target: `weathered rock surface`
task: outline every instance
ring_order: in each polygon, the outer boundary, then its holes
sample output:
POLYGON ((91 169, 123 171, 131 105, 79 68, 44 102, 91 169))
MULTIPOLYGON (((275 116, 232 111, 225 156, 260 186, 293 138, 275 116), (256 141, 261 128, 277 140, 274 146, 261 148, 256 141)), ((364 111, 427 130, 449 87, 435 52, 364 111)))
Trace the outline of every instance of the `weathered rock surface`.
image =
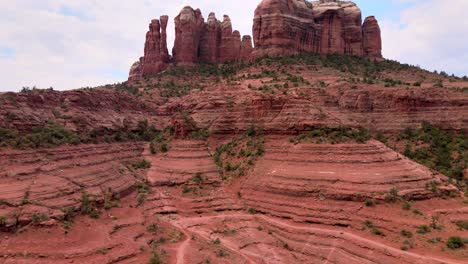
POLYGON ((166 30, 167 26, 168 18, 167 16, 161 16, 159 21, 158 19, 152 20, 149 26, 149 30, 146 35, 146 38, 144 52, 144 56, 137 62, 133 64, 130 70, 129 79, 131 80, 143 76, 154 74, 162 71, 166 69, 170 61, 170 57, 168 53, 167 44, 167 35, 166 30))
POLYGON ((175 41, 173 51, 174 62, 179 65, 193 65, 199 62, 199 49, 204 27, 204 19, 199 9, 196 10, 186 5, 175 19, 175 41))
MULTIPOLYGON (((185 7, 175 20, 176 28, 176 38, 173 51, 174 61, 177 65, 193 65, 197 63, 221 63, 237 61, 241 59, 241 39, 239 31, 233 31, 231 20, 226 14, 222 22, 217 19, 214 13, 210 13, 206 24, 199 9, 195 10, 190 7, 185 7)), ((244 49, 244 54, 248 52, 248 49, 244 49)))
POLYGON ((200 61, 207 63, 213 63, 213 64, 218 62, 219 54, 219 48, 221 44, 221 23, 216 17, 215 13, 211 12, 207 20, 201 41, 200 48, 200 61))
POLYGON ((319 34, 315 24, 312 6, 303 1, 291 0, 268 0, 260 3, 255 11, 253 30, 253 37, 255 46, 255 50, 253 56, 260 57, 267 54, 275 56, 295 53, 299 51, 306 52, 319 52, 319 34))
POLYGON ((242 38, 241 48, 240 57, 241 60, 246 61, 250 60, 252 52, 253 52, 252 39, 250 36, 246 35, 245 34, 242 38))
POLYGON ((106 195, 115 195, 122 196, 131 193, 135 182, 134 176, 126 169, 122 163, 139 158, 143 150, 143 143, 124 143, 117 144, 86 145, 37 150, 0 150, 0 165, 2 169, 0 173, 0 199, 2 203, 0 210, 8 213, 3 215, 12 226, 29 224, 33 219, 33 214, 42 215, 45 220, 51 218, 62 220, 64 215, 63 208, 77 210, 81 207, 82 192, 88 193, 96 201, 103 202, 106 195))
POLYGON ((382 58, 382 46, 381 33, 378 21, 372 16, 366 18, 363 27, 363 51, 365 56, 373 58, 382 58))
POLYGON ((253 31, 255 46, 254 56, 258 57, 266 55, 271 55, 275 56, 303 52, 310 52, 324 54, 348 54, 381 58, 381 40, 377 20, 368 18, 368 22, 362 25, 361 11, 354 3, 337 1, 318 1, 308 2, 293 0, 265 0, 260 3, 255 12, 253 31))

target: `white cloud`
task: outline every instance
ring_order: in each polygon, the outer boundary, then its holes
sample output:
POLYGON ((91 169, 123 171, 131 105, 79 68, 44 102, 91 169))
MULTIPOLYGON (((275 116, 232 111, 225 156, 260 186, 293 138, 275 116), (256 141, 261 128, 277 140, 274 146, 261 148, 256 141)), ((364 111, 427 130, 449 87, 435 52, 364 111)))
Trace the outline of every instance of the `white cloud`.
POLYGON ((170 23, 168 27, 168 42, 171 47, 174 37, 173 20, 183 6, 190 4, 195 8, 199 6, 206 18, 210 11, 215 11, 220 19, 225 12, 230 15, 236 29, 240 29, 243 34, 251 34, 251 26, 256 2, 245 0, 229 3, 219 1, 197 0, 191 1, 181 0, 168 2, 160 0, 141 0, 127 1, 105 0, 40 0, 0 0, 0 71, 2 76, 0 80, 0 91, 17 91, 23 86, 53 87, 59 89, 68 89, 124 81, 131 64, 142 55, 145 35, 149 21, 164 14, 170 15, 170 23))
POLYGON ((468 75, 468 33, 468 18, 465 11, 468 10, 468 1, 464 0, 453 0, 444 2, 436 0, 398 0, 401 2, 414 2, 408 9, 402 11, 398 21, 392 20, 385 20, 381 21, 384 57, 421 66, 430 70, 442 70, 460 75, 468 75))
MULTIPOLYGON (((0 73, 0 91, 17 90, 24 86, 54 87, 60 89, 68 89, 124 81, 130 65, 142 55, 145 35, 149 21, 164 14, 170 15, 170 23, 168 29, 168 42, 171 47, 174 37, 173 20, 182 7, 186 5, 201 9, 205 19, 210 11, 215 11, 219 20, 225 14, 230 15, 235 29, 241 30, 241 34, 251 34, 253 12, 260 0, 217 1, 213 0, 177 0, 173 1, 151 0, 135 0, 131 1, 111 0, 0 0, 0 73)), ((384 0, 399 3, 413 3, 409 8, 401 13, 400 21, 382 20, 381 25, 383 34, 384 54, 388 57, 434 69, 442 69, 460 74, 468 74, 467 66, 468 21, 464 13, 468 8, 468 0, 453 0, 449 2, 413 0, 384 0)))

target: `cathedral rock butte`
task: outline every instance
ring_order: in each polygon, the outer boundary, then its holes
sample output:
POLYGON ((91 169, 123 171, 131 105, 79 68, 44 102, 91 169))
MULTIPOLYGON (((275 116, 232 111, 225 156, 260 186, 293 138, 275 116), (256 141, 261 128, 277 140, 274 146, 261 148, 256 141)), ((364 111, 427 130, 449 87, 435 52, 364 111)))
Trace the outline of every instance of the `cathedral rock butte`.
POLYGON ((379 24, 375 17, 367 17, 363 24, 361 11, 357 5, 350 1, 323 0, 310 2, 303 0, 263 0, 256 8, 253 21, 253 46, 251 36, 246 35, 241 38, 240 32, 233 29, 230 17, 225 14, 222 21, 218 20, 214 12, 209 14, 207 21, 203 18, 201 11, 188 6, 184 7, 175 20, 175 42, 171 57, 168 52, 166 30, 168 22, 168 16, 161 16, 159 20, 153 20, 150 24, 145 43, 144 56, 132 65, 129 78, 133 79, 162 72, 171 64, 190 66, 200 63, 221 63, 241 61, 246 61, 265 56, 293 55, 301 52, 323 54, 347 54, 378 59, 382 57, 382 44, 379 24))

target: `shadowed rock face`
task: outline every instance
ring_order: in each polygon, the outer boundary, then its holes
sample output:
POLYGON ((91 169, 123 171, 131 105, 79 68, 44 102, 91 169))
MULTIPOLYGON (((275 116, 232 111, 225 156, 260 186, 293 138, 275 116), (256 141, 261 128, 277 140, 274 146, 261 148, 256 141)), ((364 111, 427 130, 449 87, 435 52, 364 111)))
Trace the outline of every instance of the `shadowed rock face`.
POLYGON ((218 63, 219 52, 218 48, 221 42, 221 22, 216 18, 215 13, 211 12, 209 16, 204 28, 203 35, 201 40, 200 53, 199 55, 202 62, 211 63, 218 63))
MULTIPOLYGON (((252 47, 252 39, 249 35, 241 39, 241 33, 233 30, 231 19, 226 14, 220 22, 214 13, 210 13, 206 23, 200 11, 189 6, 184 7, 175 20, 175 39, 172 62, 178 65, 186 65, 191 66, 201 63, 223 63, 241 61, 247 61, 267 55, 272 56, 282 56, 296 54, 301 52, 325 54, 346 54, 376 58, 382 58, 380 29, 377 20, 373 17, 366 18, 363 25, 361 11, 355 3, 346 1, 324 0, 310 2, 302 0, 263 0, 256 9, 253 24, 253 40, 256 47, 252 47)), ((144 57, 132 65, 129 78, 130 80, 144 76, 158 73, 166 69, 171 61, 167 49, 166 30, 168 19, 166 15, 157 20, 153 20, 146 38, 144 57)))

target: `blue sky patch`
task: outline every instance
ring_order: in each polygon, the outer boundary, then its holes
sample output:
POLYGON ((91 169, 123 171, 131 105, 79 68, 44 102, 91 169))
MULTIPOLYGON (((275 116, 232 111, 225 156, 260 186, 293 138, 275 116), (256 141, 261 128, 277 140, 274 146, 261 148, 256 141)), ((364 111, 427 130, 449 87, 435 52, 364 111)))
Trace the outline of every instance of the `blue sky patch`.
POLYGON ((64 16, 73 17, 80 19, 80 20, 89 21, 93 20, 92 17, 88 16, 84 11, 77 9, 72 8, 72 7, 65 5, 63 5, 59 7, 58 13, 64 16))
POLYGON ((0 59, 13 59, 15 56, 16 52, 13 48, 5 47, 0 46, 0 59))

